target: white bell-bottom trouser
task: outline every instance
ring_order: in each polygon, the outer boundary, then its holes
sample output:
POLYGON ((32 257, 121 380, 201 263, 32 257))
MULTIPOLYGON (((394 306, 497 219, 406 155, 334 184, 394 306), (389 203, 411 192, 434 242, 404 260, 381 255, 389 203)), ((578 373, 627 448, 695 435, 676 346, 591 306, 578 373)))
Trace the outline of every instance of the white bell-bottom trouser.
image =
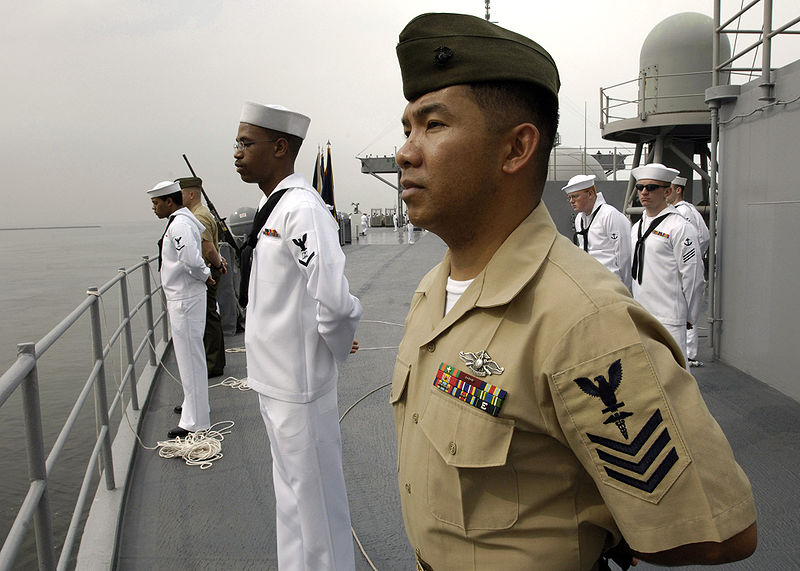
POLYGON ((205 326, 206 306, 206 294, 204 293, 186 299, 167 301, 167 308, 172 329, 173 344, 184 394, 181 417, 178 426, 192 432, 210 428, 210 409, 208 391, 208 373, 203 338, 205 326))
POLYGON ((350 571, 355 568, 349 509, 342 466, 341 437, 338 419, 337 393, 335 388, 315 400, 307 403, 295 403, 278 400, 259 394, 259 406, 267 429, 273 461, 273 479, 276 499, 277 541, 278 568, 283 571, 350 571))
MULTIPOLYGON (((678 325, 662 324, 669 332, 680 347, 685 361, 687 360, 687 333, 686 324, 678 325)), ((688 361, 685 366, 688 368, 688 361)))
POLYGON ((691 360, 696 360, 697 356, 698 348, 698 344, 697 327, 696 325, 691 329, 687 330, 686 334, 687 344, 687 358, 691 360))

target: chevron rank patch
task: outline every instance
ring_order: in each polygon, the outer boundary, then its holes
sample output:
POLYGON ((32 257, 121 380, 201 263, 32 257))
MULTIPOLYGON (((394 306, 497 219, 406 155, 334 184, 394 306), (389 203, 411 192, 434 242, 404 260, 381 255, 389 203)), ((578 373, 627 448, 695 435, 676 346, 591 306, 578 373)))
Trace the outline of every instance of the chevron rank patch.
POLYGON ((481 380, 442 362, 433 383, 440 390, 468 404, 497 417, 508 392, 492 384, 481 380))
POLYGON ((572 426, 562 425, 574 450, 596 468, 595 479, 601 484, 612 487, 652 503, 658 503, 691 461, 663 394, 663 389, 642 346, 635 345, 601 357, 553 375, 552 380, 561 399, 555 406, 564 405, 572 426))
POLYGON ((306 268, 315 256, 315 252, 309 250, 306 243, 308 239, 308 234, 306 233, 301 237, 292 239, 293 244, 300 249, 298 257, 298 262, 306 268))

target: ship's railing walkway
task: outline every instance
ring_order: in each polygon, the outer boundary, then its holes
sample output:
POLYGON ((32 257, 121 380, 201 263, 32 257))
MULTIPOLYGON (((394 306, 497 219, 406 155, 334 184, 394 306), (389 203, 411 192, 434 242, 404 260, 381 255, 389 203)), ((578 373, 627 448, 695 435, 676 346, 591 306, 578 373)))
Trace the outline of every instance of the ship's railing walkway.
POLYGON ((39 569, 68 569, 74 557, 74 550, 80 538, 88 501, 93 497, 98 473, 102 473, 103 485, 110 491, 120 485, 119 475, 126 473, 131 457, 130 450, 112 454, 112 434, 108 419, 117 411, 125 415, 125 422, 136 421, 140 410, 139 396, 146 395, 170 340, 165 303, 160 285, 153 286, 151 266, 155 259, 146 258, 129 269, 120 268, 118 275, 100 287, 89 288, 86 299, 38 342, 18 344, 18 358, 0 378, 0 408, 19 389, 22 395, 29 478, 28 491, 0 551, 0 570, 12 569, 33 524, 39 569), (40 401, 39 359, 87 314, 90 321, 93 358, 93 365, 84 385, 51 449, 46 452, 44 443, 43 412, 40 401), (61 550, 57 553, 52 513, 49 480, 54 468, 64 457, 65 446, 70 436, 76 437, 75 428, 83 408, 93 393, 96 439, 86 462, 83 479, 61 550), (103 299, 116 293, 121 316, 118 326, 104 337, 103 299), (116 347, 120 352, 121 376, 109 405, 106 369, 116 347), (140 311, 144 314, 145 330, 140 339, 134 340, 132 320, 140 311), (132 304, 129 285, 131 279, 141 279, 143 296, 132 304), (137 366, 145 353, 147 361, 137 376, 137 366), (161 332, 157 343, 156 337, 159 324, 161 332))

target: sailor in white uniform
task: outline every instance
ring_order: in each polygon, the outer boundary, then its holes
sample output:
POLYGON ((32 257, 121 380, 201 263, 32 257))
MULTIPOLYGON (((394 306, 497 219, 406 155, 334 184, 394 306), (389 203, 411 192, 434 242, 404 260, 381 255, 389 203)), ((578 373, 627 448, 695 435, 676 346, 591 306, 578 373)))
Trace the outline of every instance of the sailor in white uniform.
POLYGON ((667 203, 670 184, 678 172, 656 162, 632 169, 640 201, 645 210, 641 219, 632 227, 631 236, 634 247, 632 270, 632 296, 664 325, 679 345, 686 360, 686 332, 696 321, 699 314, 704 283, 703 267, 697 234, 691 224, 683 218, 675 208, 667 203))
MULTIPOLYGON (((686 178, 678 176, 671 183, 671 193, 666 200, 675 207, 683 217, 691 223, 697 233, 699 241, 701 258, 705 256, 708 249, 710 238, 709 230, 705 223, 703 217, 694 205, 684 199, 684 189, 687 182, 686 178)), ((689 365, 693 367, 702 366, 701 362, 697 360, 698 344, 697 328, 693 322, 693 327, 687 330, 687 356, 689 365)), ((706 283, 704 278, 704 293, 706 283)))
POLYGON ((205 226, 182 204, 182 193, 179 183, 165 180, 147 192, 153 205, 153 210, 160 219, 169 218, 166 230, 159 243, 159 262, 162 286, 165 295, 172 332, 173 345, 184 394, 178 426, 167 433, 170 438, 183 437, 192 432, 208 429, 210 425, 210 410, 208 392, 208 376, 203 338, 205 327, 206 303, 206 282, 215 283, 202 257, 200 235, 205 226))
POLYGON ((573 242, 619 277, 630 291, 631 285, 631 276, 630 269, 632 252, 630 234, 631 224, 625 216, 605 200, 602 193, 597 191, 595 185, 596 175, 575 175, 562 190, 566 193, 572 207, 577 213, 574 221, 575 231, 573 242))
POLYGON ((358 348, 353 336, 363 310, 357 298, 351 295, 344 273, 345 257, 339 245, 337 224, 319 195, 300 174, 294 174, 294 162, 311 119, 280 106, 268 106, 247 102, 242 109, 236 144, 235 165, 243 181, 257 183, 266 196, 254 222, 250 243, 254 243, 245 334, 249 386, 258 393, 261 412, 267 429, 273 460, 273 478, 276 497, 278 567, 282 570, 352 570, 355 564, 348 503, 342 466, 337 399, 338 363, 358 348))

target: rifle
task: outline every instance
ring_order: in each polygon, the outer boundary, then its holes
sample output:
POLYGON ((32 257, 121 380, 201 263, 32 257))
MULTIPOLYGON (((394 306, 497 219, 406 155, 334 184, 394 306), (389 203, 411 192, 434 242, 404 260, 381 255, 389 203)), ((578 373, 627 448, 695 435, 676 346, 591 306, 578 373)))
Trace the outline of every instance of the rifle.
MULTIPOLYGON (((236 241, 225 222, 225 218, 221 217, 201 185, 201 192, 206 201, 209 210, 215 218, 220 229, 221 238, 226 242, 231 245, 236 253, 238 258, 241 254, 241 248, 236 241)), ((185 153, 183 157, 193 177, 197 177, 185 153)))

